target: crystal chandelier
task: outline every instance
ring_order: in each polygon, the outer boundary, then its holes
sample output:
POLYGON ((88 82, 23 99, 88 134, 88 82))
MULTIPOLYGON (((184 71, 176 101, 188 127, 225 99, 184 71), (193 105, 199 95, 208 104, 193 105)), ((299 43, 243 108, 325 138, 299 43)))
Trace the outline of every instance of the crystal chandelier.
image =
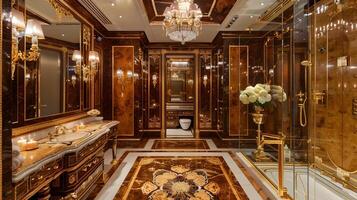
POLYGON ((166 31, 166 35, 172 40, 181 42, 183 44, 188 41, 194 40, 198 36, 200 31, 202 27, 201 19, 202 13, 200 9, 197 4, 193 3, 193 0, 175 0, 170 6, 165 9, 164 14, 165 18, 163 23, 163 27, 166 31))

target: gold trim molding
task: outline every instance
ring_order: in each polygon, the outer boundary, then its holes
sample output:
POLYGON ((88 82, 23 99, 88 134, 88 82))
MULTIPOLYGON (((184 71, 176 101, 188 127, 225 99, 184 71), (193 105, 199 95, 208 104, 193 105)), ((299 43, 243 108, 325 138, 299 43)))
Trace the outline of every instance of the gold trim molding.
POLYGON ((73 17, 72 13, 66 9, 55 0, 48 0, 48 1, 55 10, 57 16, 61 18, 64 17, 73 17))

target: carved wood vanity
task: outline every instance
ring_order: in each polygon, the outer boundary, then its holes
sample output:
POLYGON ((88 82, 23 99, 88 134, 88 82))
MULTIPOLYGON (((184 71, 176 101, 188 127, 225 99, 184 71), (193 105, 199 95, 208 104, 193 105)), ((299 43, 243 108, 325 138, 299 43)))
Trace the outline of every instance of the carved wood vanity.
MULTIPOLYGON (((31 151, 26 151, 20 153, 25 157, 25 161, 19 169, 13 173, 14 199, 18 200, 31 198, 40 199, 85 199, 88 192, 102 177, 104 166, 104 150, 107 143, 117 130, 118 121, 100 121, 101 125, 98 129, 91 131, 90 135, 74 141, 70 145, 66 144, 50 144, 44 143, 40 145, 38 149, 31 151)), ((114 144, 112 148, 117 148, 114 144)), ((99 123, 95 122, 96 126, 99 123)))

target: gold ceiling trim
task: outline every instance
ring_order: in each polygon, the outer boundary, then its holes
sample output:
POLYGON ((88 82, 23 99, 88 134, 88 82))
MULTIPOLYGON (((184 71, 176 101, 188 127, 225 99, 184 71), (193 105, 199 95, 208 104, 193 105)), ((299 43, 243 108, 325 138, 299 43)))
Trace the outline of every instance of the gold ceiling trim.
MULTIPOLYGON (((206 15, 203 14, 202 16, 205 17, 210 17, 216 4, 216 1, 218 0, 214 0, 213 3, 212 3, 208 14, 206 15)), ((154 11, 156 17, 164 17, 164 15, 159 15, 156 8, 155 1, 156 0, 151 0, 154 11)))
POLYGON ((59 3, 58 4, 57 0, 48 0, 48 1, 53 8, 54 8, 57 15, 57 16, 62 17, 73 17, 72 13, 65 8, 59 3))
POLYGON ((283 12, 295 3, 295 0, 279 0, 274 3, 274 4, 269 7, 267 11, 262 14, 259 19, 261 21, 271 21, 273 20, 283 12))

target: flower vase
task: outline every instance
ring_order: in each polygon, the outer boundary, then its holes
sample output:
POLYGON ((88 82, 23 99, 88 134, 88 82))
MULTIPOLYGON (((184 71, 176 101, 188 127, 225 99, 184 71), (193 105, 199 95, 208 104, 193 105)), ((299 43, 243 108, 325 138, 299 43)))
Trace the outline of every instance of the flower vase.
POLYGON ((264 150, 261 144, 261 135, 262 131, 261 130, 261 126, 263 123, 264 113, 263 115, 264 109, 264 108, 260 106, 254 106, 255 113, 252 113, 254 123, 257 124, 257 131, 256 129, 257 135, 256 139, 257 147, 257 148, 254 153, 256 161, 257 160, 262 160, 266 157, 265 156, 264 150))

